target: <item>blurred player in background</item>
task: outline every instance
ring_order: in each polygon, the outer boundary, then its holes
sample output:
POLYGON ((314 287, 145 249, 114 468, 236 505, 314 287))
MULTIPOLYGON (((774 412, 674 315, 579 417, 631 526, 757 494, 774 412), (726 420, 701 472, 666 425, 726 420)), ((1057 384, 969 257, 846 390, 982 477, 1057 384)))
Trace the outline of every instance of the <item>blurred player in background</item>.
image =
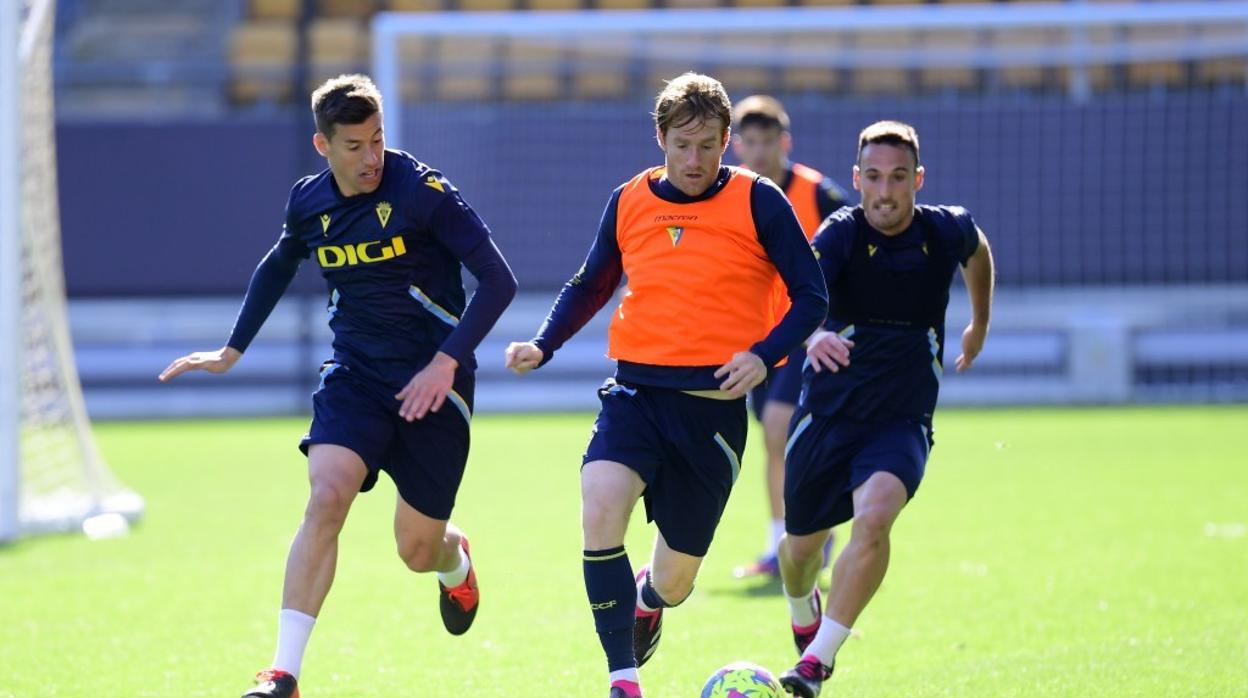
MULTIPOLYGON (((733 152, 743 166, 772 180, 783 190, 790 201, 808 239, 813 237, 821 222, 848 202, 845 191, 821 172, 789 159, 792 146, 789 117, 780 101, 767 95, 753 95, 738 102, 733 109, 733 152)), ((733 575, 740 578, 762 575, 779 576, 777 546, 784 532, 783 491, 784 463, 784 446, 801 387, 801 373, 805 358, 805 346, 799 346, 790 353, 787 363, 769 372, 767 380, 752 391, 750 401, 755 416, 763 426, 767 465, 765 476, 771 520, 763 554, 753 563, 736 568, 733 575)), ((787 291, 782 280, 776 279, 774 298, 782 313, 788 302, 787 291)), ((827 544, 830 552, 832 541, 830 536, 827 544)))
POLYGON ((737 475, 747 430, 745 395, 765 378, 766 372, 816 329, 827 305, 817 263, 790 205, 776 185, 750 171, 721 165, 729 141, 731 105, 721 84, 711 77, 689 73, 672 80, 658 96, 655 109, 656 138, 665 156, 665 166, 646 169, 615 190, 609 199, 596 238, 580 271, 565 285, 534 341, 513 343, 506 351, 506 365, 519 375, 545 364, 612 296, 625 273, 630 283, 610 325, 608 355, 618 362, 616 375, 599 390, 602 406, 581 465, 585 577, 591 611, 608 662, 610 698, 634 698, 641 695, 637 668, 652 656, 660 636, 663 609, 677 605, 689 595, 737 475), (639 497, 658 529, 653 556, 635 577, 623 544, 630 514, 639 497), (777 270, 786 283, 792 304, 779 320, 770 299, 777 270))
POLYGON ((862 204, 836 212, 817 232, 813 245, 827 284, 830 306, 824 327, 809 340, 803 390, 787 448, 785 483, 786 535, 780 546, 781 570, 800 662, 779 679, 791 695, 814 698, 832 673, 836 653, 883 579, 890 559, 890 528, 921 482, 932 441, 932 423, 943 367, 945 317, 953 273, 961 265, 972 311, 955 364, 958 371, 969 370, 984 345, 989 326, 994 266, 986 237, 963 207, 916 205, 915 198, 924 181, 917 134, 910 125, 884 120, 861 131, 853 180, 862 204), (831 528, 852 518, 851 538, 835 561, 826 612, 822 614, 817 580, 822 548, 831 528))
POLYGON ((300 448, 307 454, 311 494, 287 559, 276 654, 271 667, 257 675, 257 686, 244 697, 297 698, 297 681, 307 640, 334 578, 339 534, 357 493, 373 488, 380 471, 386 471, 399 490, 393 529, 400 557, 413 572, 437 572, 442 620, 450 634, 466 633, 479 609, 479 592, 465 534, 448 522, 467 459, 476 362, 473 351, 515 295, 516 281, 485 225, 442 174, 401 151, 384 149, 381 94, 366 76, 352 75, 332 79, 313 92, 314 145, 330 167, 298 181, 290 193, 282 235, 254 272, 229 342, 220 350, 194 353, 174 361, 159 377, 165 382, 191 369, 224 373, 238 361, 306 258, 315 256, 328 286, 334 356, 322 366, 320 386, 313 396, 314 417, 300 448), (481 282, 470 303, 466 303, 460 268, 465 267, 481 282))

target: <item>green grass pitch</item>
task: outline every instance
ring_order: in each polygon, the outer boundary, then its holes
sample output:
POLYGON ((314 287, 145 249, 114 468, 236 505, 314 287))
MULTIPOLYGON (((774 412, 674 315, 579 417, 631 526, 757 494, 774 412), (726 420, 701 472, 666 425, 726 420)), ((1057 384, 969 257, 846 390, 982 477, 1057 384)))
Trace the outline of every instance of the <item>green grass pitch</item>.
MULTIPOLYGON (((832 696, 1248 696, 1248 407, 1168 408, 945 411, 938 415, 936 444, 924 484, 894 530, 892 569, 841 655, 832 696)), ((294 448, 303 419, 100 424, 97 439, 116 473, 147 497, 147 519, 127 537, 94 542, 75 536, 32 539, 0 549, 0 697, 50 696, 141 697, 237 696, 271 658, 285 554, 306 496, 304 460, 294 448)), ((407 572, 395 553, 391 523, 395 492, 387 479, 358 500, 342 536, 338 576, 309 647, 302 678, 305 697, 603 696, 605 668, 581 585, 577 468, 593 417, 586 415, 479 417, 474 425, 474 449, 454 519, 471 535, 484 597, 475 628, 459 639, 446 635, 437 617, 435 580, 407 572)), ((757 554, 765 533, 760 440, 756 431, 736 490, 691 600, 669 614, 660 651, 642 673, 648 697, 696 697, 705 678, 721 665, 741 658, 782 671, 793 659, 785 606, 776 586, 731 580, 729 569, 757 554)), ((635 565, 647 557, 653 533, 637 510, 627 545, 635 565)))

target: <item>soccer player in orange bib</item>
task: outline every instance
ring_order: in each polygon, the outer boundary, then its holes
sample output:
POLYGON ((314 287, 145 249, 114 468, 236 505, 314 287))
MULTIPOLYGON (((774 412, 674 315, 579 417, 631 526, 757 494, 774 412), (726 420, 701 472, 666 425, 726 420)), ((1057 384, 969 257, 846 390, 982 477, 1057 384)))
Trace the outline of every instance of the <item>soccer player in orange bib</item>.
POLYGON ((629 286, 611 320, 608 355, 618 362, 616 374, 599 390, 602 406, 581 465, 585 575, 589 603, 608 665, 610 698, 636 698, 641 692, 637 668, 652 656, 659 640, 664 609, 681 603, 690 593, 738 472, 747 430, 745 394, 765 379, 766 373, 815 330, 826 311, 826 293, 816 261, 791 205, 773 182, 747 170, 721 165, 729 141, 731 105, 722 85, 711 77, 689 73, 672 80, 658 96, 654 113, 657 139, 666 163, 641 172, 612 192, 584 266, 564 287, 533 341, 512 343, 506 351, 506 365, 520 375, 542 365, 611 298, 625 273, 629 286), (658 530, 652 558, 635 575, 623 545, 630 513, 639 498, 658 530), (787 286, 792 305, 781 319, 770 297, 777 271, 787 286))
MULTIPOLYGON (((812 239, 821 222, 848 202, 846 192, 822 172, 788 159, 793 146, 789 117, 780 101, 768 95, 752 95, 738 102, 733 109, 733 153, 746 168, 770 178, 783 190, 790 201, 808 239, 812 239)), ((783 487, 784 473, 784 447, 801 386, 805 347, 799 346, 791 352, 785 364, 770 371, 766 380, 751 392, 750 403, 755 416, 763 427, 767 464, 765 475, 771 519, 764 552, 755 562, 735 568, 734 577, 743 578, 766 575, 779 579, 777 548, 784 531, 783 487)), ((773 292, 774 301, 781 312, 788 304, 787 290, 782 280, 777 278, 773 292)), ((830 535, 826 545, 825 560, 830 552, 833 539, 830 535)))

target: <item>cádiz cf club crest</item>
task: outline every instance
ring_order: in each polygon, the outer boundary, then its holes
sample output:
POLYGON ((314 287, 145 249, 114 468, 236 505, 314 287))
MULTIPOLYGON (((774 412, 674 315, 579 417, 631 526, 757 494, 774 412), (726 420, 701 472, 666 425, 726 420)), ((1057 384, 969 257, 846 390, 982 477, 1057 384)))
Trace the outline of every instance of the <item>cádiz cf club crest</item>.
POLYGON ((684 226, 668 226, 666 229, 671 239, 673 247, 677 246, 683 236, 684 230, 684 226))
POLYGON ((376 212, 384 230, 387 224, 392 211, 392 207, 390 203, 385 201, 379 202, 376 207, 376 212))

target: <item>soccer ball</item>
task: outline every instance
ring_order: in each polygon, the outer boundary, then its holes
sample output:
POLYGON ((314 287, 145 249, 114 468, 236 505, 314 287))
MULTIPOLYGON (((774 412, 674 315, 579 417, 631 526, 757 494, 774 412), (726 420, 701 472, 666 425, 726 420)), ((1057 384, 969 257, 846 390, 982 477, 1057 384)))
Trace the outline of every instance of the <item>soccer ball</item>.
POLYGON ((701 693, 701 698, 786 698, 786 694, 776 679, 767 669, 749 662, 734 662, 719 669, 708 679, 701 693))

